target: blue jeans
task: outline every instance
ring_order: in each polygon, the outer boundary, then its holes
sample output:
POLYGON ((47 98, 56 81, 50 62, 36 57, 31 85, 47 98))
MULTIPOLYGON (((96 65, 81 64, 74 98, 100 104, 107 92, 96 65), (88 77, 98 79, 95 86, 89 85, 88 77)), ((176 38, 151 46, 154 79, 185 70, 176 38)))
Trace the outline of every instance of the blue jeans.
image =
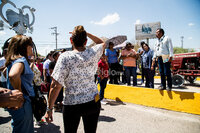
POLYGON ((104 97, 104 92, 107 84, 108 78, 105 78, 101 80, 101 79, 102 78, 98 77, 98 82, 100 85, 100 99, 101 101, 104 97))
POLYGON ((159 68, 161 79, 161 85, 165 90, 166 88, 166 76, 167 78, 167 84, 169 88, 172 88, 172 80, 170 67, 171 63, 169 62, 163 63, 162 57, 159 57, 158 60, 159 68))
POLYGON ((136 86, 137 84, 137 72, 136 74, 137 67, 130 67, 124 66, 125 70, 126 78, 126 82, 127 80, 128 85, 131 85, 130 78, 131 80, 131 76, 133 76, 133 86, 136 86))
POLYGON ((152 88, 154 88, 154 75, 155 71, 153 69, 153 71, 148 68, 143 68, 143 72, 146 80, 145 85, 145 87, 152 88))
POLYGON ((7 88, 7 83, 5 82, 1 82, 1 87, 6 88, 7 88))
POLYGON ((12 117, 11 126, 12 124, 13 129, 12 133, 34 133, 33 117, 32 108, 31 102, 27 100, 25 100, 23 107, 19 108, 21 109, 16 110, 8 109, 9 112, 12 117))

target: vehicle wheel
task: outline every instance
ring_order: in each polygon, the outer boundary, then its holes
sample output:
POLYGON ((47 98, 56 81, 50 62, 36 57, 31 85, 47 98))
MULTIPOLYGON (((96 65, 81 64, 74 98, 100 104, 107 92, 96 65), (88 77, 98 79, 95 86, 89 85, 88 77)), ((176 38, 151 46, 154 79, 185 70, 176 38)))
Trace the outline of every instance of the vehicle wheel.
POLYGON ((196 81, 197 77, 193 76, 187 76, 185 79, 191 83, 194 83, 196 81))
POLYGON ((174 75, 172 78, 172 83, 174 86, 175 87, 179 87, 183 85, 184 83, 184 77, 181 75, 174 75))

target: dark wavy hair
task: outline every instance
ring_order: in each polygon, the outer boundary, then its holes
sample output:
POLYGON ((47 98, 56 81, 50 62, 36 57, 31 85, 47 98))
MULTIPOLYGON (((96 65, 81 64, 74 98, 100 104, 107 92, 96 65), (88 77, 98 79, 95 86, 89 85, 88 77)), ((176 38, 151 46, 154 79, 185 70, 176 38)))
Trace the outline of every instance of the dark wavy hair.
POLYGON ((10 63, 18 58, 24 56, 28 61, 27 48, 28 46, 32 46, 33 48, 33 43, 32 38, 24 35, 15 35, 17 36, 13 36, 10 41, 8 47, 7 55, 6 57, 6 61, 5 65, 8 66, 10 63))
POLYGON ((143 50, 144 49, 144 45, 145 45, 149 48, 147 49, 150 49, 149 45, 146 43, 145 42, 142 46, 143 50))
POLYGON ((72 33, 72 37, 71 38, 76 48, 77 47, 83 47, 85 42, 86 42, 87 38, 87 34, 86 31, 85 31, 83 26, 81 25, 77 26, 76 26, 73 31, 72 33))

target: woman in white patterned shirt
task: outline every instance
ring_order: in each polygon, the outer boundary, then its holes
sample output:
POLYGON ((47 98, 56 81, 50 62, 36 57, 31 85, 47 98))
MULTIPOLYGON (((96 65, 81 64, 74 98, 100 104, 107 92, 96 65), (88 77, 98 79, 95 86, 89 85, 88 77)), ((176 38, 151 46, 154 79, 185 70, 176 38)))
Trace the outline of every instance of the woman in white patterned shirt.
POLYGON ((63 110, 63 114, 64 128, 65 132, 72 132, 72 133, 76 132, 81 118, 83 119, 84 127, 85 132, 95 133, 96 131, 98 119, 100 111, 100 104, 97 86, 94 82, 94 75, 97 70, 98 66, 98 62, 106 46, 106 44, 99 38, 85 31, 83 26, 76 26, 73 31, 70 40, 72 45, 74 49, 73 51, 68 51, 61 54, 57 62, 52 75, 53 78, 50 91, 49 98, 49 104, 47 113, 46 118, 47 122, 51 122, 53 120, 52 113, 53 106, 57 96, 58 96, 60 90, 64 85, 65 90, 65 94, 63 102, 64 102, 63 110), (90 48, 86 49, 87 37, 94 41, 97 45, 90 48))

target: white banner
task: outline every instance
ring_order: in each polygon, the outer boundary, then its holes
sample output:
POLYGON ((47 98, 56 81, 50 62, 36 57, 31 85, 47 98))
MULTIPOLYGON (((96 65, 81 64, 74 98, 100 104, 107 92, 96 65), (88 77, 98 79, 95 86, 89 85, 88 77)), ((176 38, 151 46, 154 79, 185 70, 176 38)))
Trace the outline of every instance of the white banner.
POLYGON ((153 23, 149 23, 139 24, 135 24, 135 30, 136 40, 143 40, 149 38, 149 39, 156 38, 156 30, 161 27, 161 23, 159 22, 155 22, 153 23))

